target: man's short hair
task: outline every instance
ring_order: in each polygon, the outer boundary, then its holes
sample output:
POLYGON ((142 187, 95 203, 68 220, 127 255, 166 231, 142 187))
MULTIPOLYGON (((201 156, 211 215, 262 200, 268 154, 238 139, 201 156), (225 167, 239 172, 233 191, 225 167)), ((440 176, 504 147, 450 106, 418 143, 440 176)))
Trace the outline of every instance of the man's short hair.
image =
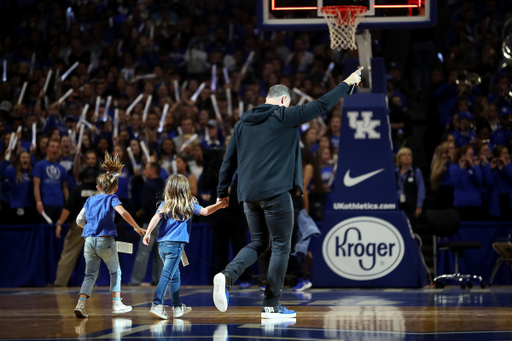
POLYGON ((283 96, 287 96, 291 101, 291 93, 290 89, 286 86, 281 84, 277 84, 270 87, 270 88, 268 92, 267 97, 272 98, 279 98, 283 96))
POLYGON ((152 162, 149 164, 152 169, 154 170, 156 175, 159 176, 160 176, 161 171, 161 167, 159 163, 155 162, 152 162))

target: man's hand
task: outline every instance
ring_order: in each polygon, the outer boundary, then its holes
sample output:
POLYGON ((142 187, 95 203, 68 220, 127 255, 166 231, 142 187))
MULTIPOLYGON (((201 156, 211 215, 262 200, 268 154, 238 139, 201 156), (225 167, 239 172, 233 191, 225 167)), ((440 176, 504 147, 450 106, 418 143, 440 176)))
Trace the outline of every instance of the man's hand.
POLYGON ((217 198, 217 203, 222 202, 220 201, 224 201, 225 203, 225 207, 228 207, 229 205, 229 197, 224 197, 226 198, 217 198))
POLYGON ((44 212, 44 207, 42 203, 43 202, 38 202, 36 206, 38 213, 41 214, 44 212))
POLYGON ((354 72, 346 79, 343 81, 346 83, 350 86, 354 84, 356 84, 357 87, 361 81, 361 77, 359 74, 364 68, 365 67, 360 67, 359 69, 354 72))
POLYGON ((420 216, 422 212, 422 208, 421 207, 417 207, 415 211, 415 214, 414 214, 416 218, 420 216))
POLYGON ((151 235, 152 234, 146 234, 143 239, 143 244, 147 246, 148 246, 150 241, 151 235))
POLYGON ((56 232, 55 230, 56 236, 56 238, 60 239, 61 237, 61 224, 57 223, 56 228, 56 232))

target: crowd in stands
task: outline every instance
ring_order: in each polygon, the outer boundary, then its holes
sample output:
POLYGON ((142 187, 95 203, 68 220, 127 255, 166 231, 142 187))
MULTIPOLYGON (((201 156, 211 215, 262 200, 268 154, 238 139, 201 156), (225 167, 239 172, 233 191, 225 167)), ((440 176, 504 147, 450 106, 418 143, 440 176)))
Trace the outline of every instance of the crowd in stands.
POLYGON ((433 68, 430 89, 434 100, 429 119, 438 124, 437 137, 442 133, 441 143, 435 149, 431 164, 430 185, 436 192, 436 205, 440 208, 455 207, 463 220, 512 220, 512 167, 509 151, 512 146, 512 87, 512 62, 502 51, 504 36, 512 32, 503 32, 504 25, 512 16, 512 7, 510 1, 465 1, 457 3, 451 19, 450 31, 446 38, 446 50, 438 58, 444 59, 443 68, 433 68))
MULTIPOLYGON (((118 197, 141 222, 150 214, 144 185, 155 173, 164 180, 171 173, 185 174, 190 181, 193 193, 204 206, 215 202, 218 171, 234 125, 245 111, 264 102, 269 86, 280 83, 299 90, 316 99, 340 82, 345 58, 355 56, 354 51, 332 51, 328 45, 328 33, 284 32, 264 32, 257 29, 254 5, 233 1, 136 1, 132 0, 55 2, 40 0, 24 15, 22 22, 0 39, 0 63, 3 71, 0 89, 0 143, 2 162, 0 166, 0 197, 2 224, 45 222, 42 211, 54 222, 58 220, 70 190, 82 182, 82 173, 90 167, 98 169, 105 151, 118 154, 126 165, 119 179, 118 197), (330 62, 337 65, 325 81, 324 76, 330 62)), ((410 217, 419 215, 427 191, 437 192, 436 207, 458 207, 464 219, 511 219, 512 167, 509 154, 512 135, 510 84, 512 79, 512 67, 503 60, 501 29, 511 11, 511 4, 502 0, 454 1, 452 20, 444 51, 438 55, 428 30, 420 32, 412 50, 413 58, 428 51, 432 58, 410 70, 397 63, 389 63, 387 91, 395 154, 408 145, 414 124, 408 112, 410 101, 429 98, 428 119, 436 127, 425 145, 427 155, 432 155, 431 174, 422 174, 413 164, 410 149, 404 164, 397 157, 398 171, 413 172, 418 183, 416 203, 408 204, 410 217), (482 82, 474 81, 474 72, 482 82)), ((335 177, 341 122, 341 103, 320 118, 300 127, 304 164, 307 169, 305 208, 316 221, 321 220, 335 177)), ((304 103, 305 99, 294 93, 292 104, 304 103)), ((375 46, 374 55, 378 55, 382 47, 375 46)), ((404 194, 404 188, 398 188, 398 197, 404 194)))
MULTIPOLYGON (((313 97, 318 97, 338 84, 340 72, 335 71, 326 84, 320 84, 331 58, 341 61, 341 55, 334 56, 327 46, 311 41, 307 34, 259 33, 252 12, 233 2, 201 1, 192 9, 183 2, 170 4, 147 1, 119 1, 77 2, 67 7, 59 3, 39 1, 32 12, 26 14, 23 23, 0 41, 0 57, 6 67, 0 93, 0 130, 3 161, 0 167, 2 181, 0 190, 3 224, 45 222, 40 214, 44 211, 52 221, 56 222, 71 189, 81 183, 81 173, 88 167, 98 168, 105 151, 120 155, 126 166, 120 176, 119 197, 140 220, 147 214, 143 204, 149 202, 142 189, 146 181, 145 168, 149 163, 164 180, 172 172, 188 176, 194 194, 205 205, 216 200, 216 178, 230 134, 241 113, 264 102, 268 87, 278 83, 298 88, 313 97)), ((315 165, 316 185, 311 185, 310 192, 321 195, 316 201, 317 218, 321 219, 326 200, 325 195, 332 184, 334 158, 339 141, 340 107, 322 120, 303 128, 308 139, 304 143, 318 156, 309 158, 315 165)))

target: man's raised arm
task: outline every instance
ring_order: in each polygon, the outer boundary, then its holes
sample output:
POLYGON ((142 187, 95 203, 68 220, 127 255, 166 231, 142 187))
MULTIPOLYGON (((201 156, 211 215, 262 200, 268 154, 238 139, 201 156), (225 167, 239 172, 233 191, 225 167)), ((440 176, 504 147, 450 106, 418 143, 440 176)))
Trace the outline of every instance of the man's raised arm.
POLYGON ((342 97, 348 92, 351 85, 360 83, 361 79, 359 74, 363 67, 352 73, 349 77, 339 84, 332 90, 318 99, 303 105, 297 106, 289 107, 284 110, 284 115, 283 120, 287 125, 295 127, 308 122, 335 106, 342 97))

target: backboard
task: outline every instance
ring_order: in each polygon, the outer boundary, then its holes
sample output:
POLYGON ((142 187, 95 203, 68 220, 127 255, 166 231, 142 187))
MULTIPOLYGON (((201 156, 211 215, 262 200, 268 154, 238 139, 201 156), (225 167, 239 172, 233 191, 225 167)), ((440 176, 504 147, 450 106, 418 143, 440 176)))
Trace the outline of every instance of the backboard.
POLYGON ((367 12, 358 27, 360 29, 404 29, 433 27, 436 23, 437 0, 257 0, 258 27, 263 30, 298 30, 302 31, 319 30, 327 30, 327 25, 320 9, 325 6, 356 5, 368 7, 367 12))

